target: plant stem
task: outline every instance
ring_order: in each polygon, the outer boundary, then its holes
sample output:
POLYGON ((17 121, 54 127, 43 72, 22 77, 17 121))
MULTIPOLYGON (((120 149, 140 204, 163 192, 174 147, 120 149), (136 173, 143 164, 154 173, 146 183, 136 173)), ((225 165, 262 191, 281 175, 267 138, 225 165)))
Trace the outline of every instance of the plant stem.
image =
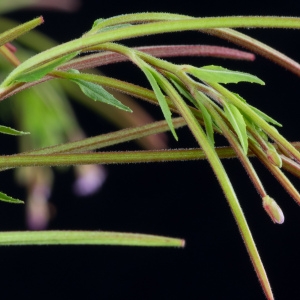
POLYGON ((211 145, 202 128, 184 101, 168 81, 162 77, 161 80, 162 80, 161 84, 165 91, 174 102, 178 110, 185 119, 196 140, 202 148, 212 168, 227 199, 232 212, 236 221, 252 262, 265 294, 268 299, 273 299, 273 296, 267 275, 256 247, 255 243, 240 205, 237 198, 234 190, 226 172, 215 150, 211 145))
POLYGON ((150 235, 142 234, 125 233, 97 231, 14 231, 12 232, 0 232, 0 246, 13 246, 20 245, 18 246, 33 245, 110 245, 129 246, 174 247, 184 247, 185 241, 181 239, 150 235))
POLYGON ((122 28, 113 29, 92 35, 87 35, 80 38, 52 48, 34 56, 23 63, 17 68, 12 71, 8 77, 3 82, 1 86, 2 89, 12 84, 15 78, 19 75, 54 60, 55 59, 77 51, 80 51, 103 43, 137 37, 162 33, 193 30, 230 27, 251 27, 255 28, 259 27, 268 28, 291 28, 300 29, 300 18, 278 17, 255 17, 229 17, 189 18, 172 21, 164 21, 138 25, 122 28))

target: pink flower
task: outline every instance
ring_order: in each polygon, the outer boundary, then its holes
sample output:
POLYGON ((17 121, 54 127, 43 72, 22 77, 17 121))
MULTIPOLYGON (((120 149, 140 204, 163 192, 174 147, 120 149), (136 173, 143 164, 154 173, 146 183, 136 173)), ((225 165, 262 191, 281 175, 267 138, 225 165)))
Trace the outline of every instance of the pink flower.
POLYGON ((82 165, 76 167, 77 176, 77 180, 74 184, 73 189, 76 195, 81 196, 86 196, 90 195, 94 193, 99 189, 101 188, 106 179, 107 175, 105 170, 103 166, 99 165, 82 165))

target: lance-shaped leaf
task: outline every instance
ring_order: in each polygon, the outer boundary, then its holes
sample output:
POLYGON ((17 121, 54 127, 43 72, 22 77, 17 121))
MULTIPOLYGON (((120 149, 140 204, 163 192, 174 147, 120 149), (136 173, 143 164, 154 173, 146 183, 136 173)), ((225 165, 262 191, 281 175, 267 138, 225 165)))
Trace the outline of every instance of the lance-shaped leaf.
MULTIPOLYGON (((206 133, 209 141, 214 148, 214 134, 212 118, 209 112, 206 108, 201 101, 201 100, 196 97, 197 102, 197 106, 198 108, 202 113, 204 121, 206 133)), ((203 95, 199 92, 198 95, 200 99, 203 95)))
POLYGON ((139 66, 146 76, 156 96, 159 103, 164 116, 173 135, 176 140, 178 140, 178 138, 173 125, 171 115, 172 117, 172 114, 169 107, 164 94, 162 92, 158 83, 159 81, 159 74, 149 65, 142 60, 137 57, 136 58, 137 62, 139 66))
MULTIPOLYGON (((70 75, 65 78, 68 79, 73 82, 77 84, 83 93, 90 98, 96 101, 98 101, 111 105, 120 109, 128 112, 132 112, 132 110, 128 107, 123 104, 111 94, 101 86, 97 84, 81 79, 80 80, 80 76, 76 76, 76 78, 75 78, 70 75)), ((77 75, 80 74, 78 70, 69 70, 68 73, 73 73, 77 75)))
POLYGON ((229 83, 234 83, 245 82, 256 83, 264 85, 264 82, 256 76, 244 72, 234 71, 218 66, 211 65, 198 68, 188 65, 183 65, 182 70, 194 76, 203 81, 209 82, 222 83, 226 84, 229 83))
POLYGON ((282 127, 282 124, 281 124, 266 114, 255 107, 250 105, 249 105, 254 112, 267 122, 277 126, 280 127, 282 127))
POLYGON ((172 238, 160 236, 141 234, 97 231, 22 231, 16 232, 0 232, 0 245, 108 245, 131 246, 140 246, 163 247, 184 247, 185 241, 181 239, 172 238))
MULTIPOLYGON (((194 99, 192 96, 183 85, 174 78, 170 78, 171 81, 178 91, 201 111, 205 126, 206 133, 209 141, 214 148, 214 133, 212 120, 211 116, 208 111, 199 99, 194 99)), ((200 92, 199 94, 198 92, 199 96, 201 96, 200 92)))
POLYGON ((1 125, 0 126, 0 133, 11 135, 15 135, 17 136, 30 134, 29 132, 25 132, 16 130, 12 128, 1 125))
POLYGON ((24 202, 18 199, 16 199, 5 194, 1 192, 0 193, 0 201, 12 203, 17 204, 23 204, 24 202))
POLYGON ((69 61, 76 56, 79 52, 77 51, 54 60, 24 73, 22 73, 16 76, 13 80, 15 82, 32 82, 40 79, 61 65, 69 61))
POLYGON ((238 137, 245 154, 247 154, 248 150, 248 139, 245 120, 244 120, 243 116, 237 108, 233 105, 224 101, 223 106, 224 104, 224 110, 225 114, 233 128, 238 137))

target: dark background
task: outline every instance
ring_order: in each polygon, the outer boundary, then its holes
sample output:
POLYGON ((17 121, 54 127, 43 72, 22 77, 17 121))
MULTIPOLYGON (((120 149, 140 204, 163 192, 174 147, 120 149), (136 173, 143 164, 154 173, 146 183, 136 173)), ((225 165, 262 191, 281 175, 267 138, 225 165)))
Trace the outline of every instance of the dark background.
MULTIPOLYGON (((102 190, 93 197, 77 198, 71 193, 72 174, 57 174, 52 200, 58 209, 57 217, 50 223, 50 229, 74 229, 123 231, 165 235, 184 238, 186 242, 186 249, 135 248, 83 246, 77 247, 12 247, 0 249, 1 281, 1 299, 15 299, 19 297, 30 299, 93 299, 265 299, 227 203, 207 162, 203 162, 108 166, 109 177, 102 190)), ((278 202, 284 211, 286 220, 283 225, 274 225, 262 209, 260 199, 237 160, 229 160, 224 162, 240 200, 270 280, 276 299, 298 299, 300 295, 299 285, 300 209, 265 169, 257 161, 253 162, 267 190, 278 202)), ((166 11, 197 16, 256 15, 300 15, 300 5, 295 1, 286 1, 281 5, 271 2, 254 1, 250 4, 242 1, 224 1, 208 2, 187 0, 183 2, 157 1, 128 1, 121 2, 84 1, 80 11, 70 14, 28 10, 8 15, 24 22, 42 13, 46 22, 40 29, 61 42, 77 37, 90 28, 94 20, 124 13, 148 11, 166 11)), ((246 84, 239 85, 236 90, 251 103, 275 118, 285 126, 280 130, 288 139, 295 141, 299 139, 298 121, 299 117, 299 78, 283 69, 258 56, 255 62, 234 62, 204 59, 191 60, 198 65, 215 63, 256 74, 266 82, 265 87, 246 84)), ((300 32, 295 30, 257 30, 243 30, 300 61, 300 32)), ((24 230, 24 208, 0 203, 0 227, 4 230, 24 230)), ((188 33, 147 39, 145 43, 199 43, 231 45, 205 35, 188 33)), ((90 136, 114 130, 113 126, 75 105, 83 127, 90 136)), ((170 136, 170 147, 192 147, 196 145, 188 130, 180 129, 178 144, 170 136)), ((23 191, 12 184, 12 173, 1 174, 1 181, 6 193, 21 196, 23 191)), ((129 80, 139 82, 139 76, 133 71, 129 73, 121 67, 103 70, 114 76, 128 76, 129 80)), ((158 109, 153 109, 152 113, 159 119, 162 115, 158 109)), ((292 177, 296 187, 300 187, 298 179, 292 177)), ((138 39, 127 43, 131 45, 139 44, 138 39)), ((129 149, 135 146, 128 144, 129 149)))

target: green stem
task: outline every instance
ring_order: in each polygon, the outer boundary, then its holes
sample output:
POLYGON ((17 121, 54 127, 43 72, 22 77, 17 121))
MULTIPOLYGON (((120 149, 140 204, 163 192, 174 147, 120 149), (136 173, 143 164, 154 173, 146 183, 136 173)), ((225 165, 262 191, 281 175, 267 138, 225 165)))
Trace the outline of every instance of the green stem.
POLYGON ((219 28, 217 29, 207 29, 202 31, 204 32, 229 41, 235 44, 252 51, 254 53, 256 53, 272 61, 299 76, 300 76, 300 67, 299 63, 280 52, 269 46, 249 36, 232 29, 226 28, 219 28))
POLYGON ((21 35, 31 30, 39 25, 41 25, 44 21, 42 17, 38 17, 30 21, 15 27, 0 34, 0 46, 11 41, 15 39, 21 35))
POLYGON ((235 96, 235 95, 219 84, 215 83, 210 83, 210 85, 238 108, 252 120, 262 129, 275 141, 279 144, 285 149, 300 163, 300 154, 298 150, 281 135, 280 135, 276 129, 264 120, 259 116, 245 103, 235 96))
POLYGON ((172 238, 160 236, 141 234, 126 233, 97 231, 15 231, 11 232, 0 232, 0 246, 13 246, 20 245, 18 246, 33 245, 108 245, 131 246, 172 247, 184 247, 185 241, 181 239, 172 238))
MULTIPOLYGON (((205 155, 203 151, 199 149, 178 149, 174 150, 153 150, 106 152, 89 153, 63 154, 49 154, 45 155, 25 154, 5 156, 0 156, 0 168, 12 168, 34 166, 34 167, 41 166, 64 166, 88 164, 119 164, 138 163, 157 162, 180 161, 200 159, 206 159, 205 155)), ((222 157, 231 157, 232 153, 232 149, 224 147, 219 149, 222 154, 222 157)))
MULTIPOLYGON (((226 123, 219 114, 210 103, 210 99, 203 94, 201 98, 205 99, 204 104, 209 111, 215 122, 217 126, 221 129, 222 133, 226 138, 232 147, 254 185, 261 198, 265 197, 267 195, 265 190, 254 168, 249 159, 245 154, 240 144, 226 123)), ((196 92, 196 98, 199 93, 196 92)), ((219 154, 218 155, 220 158, 219 154)))
POLYGON ((3 82, 1 86, 2 89, 12 84, 15 78, 19 75, 55 59, 77 51, 80 51, 102 43, 149 35, 172 32, 205 29, 231 27, 247 27, 280 28, 300 28, 300 18, 278 17, 255 17, 223 17, 201 18, 189 18, 181 20, 156 22, 154 23, 143 24, 122 28, 113 29, 92 35, 84 36, 80 38, 52 48, 34 56, 23 63, 17 68, 12 71, 8 77, 3 82))
POLYGON ((271 289, 265 270, 258 252, 250 230, 233 188, 226 172, 215 150, 211 145, 206 136, 203 130, 194 116, 184 101, 172 86, 163 76, 161 79, 161 84, 165 91, 174 102, 182 116, 184 117, 189 127, 195 138, 203 150, 223 190, 242 236, 256 272, 266 296, 269 299, 273 299, 273 295, 271 289))
MULTIPOLYGON (((250 140, 249 141, 249 145, 251 150, 257 157, 274 176, 278 181, 291 197, 295 200, 298 205, 300 205, 300 195, 296 188, 294 186, 281 170, 280 168, 272 164, 267 158, 264 152, 250 140)), ((283 168, 284 168, 288 171, 294 174, 293 170, 295 170, 297 165, 292 166, 291 165, 289 169, 284 163, 283 168)), ((283 159, 283 161, 287 161, 285 160, 283 159)))
MULTIPOLYGON (((99 149, 126 142, 130 141, 150 135, 165 132, 169 130, 169 128, 166 121, 159 121, 145 125, 131 128, 124 129, 110 133, 88 138, 81 140, 77 141, 49 147, 37 150, 30 151, 22 154, 33 155, 51 154, 58 153, 76 153, 90 151, 99 149)), ((185 121, 182 117, 172 119, 175 128, 179 128, 186 125, 185 121)))

